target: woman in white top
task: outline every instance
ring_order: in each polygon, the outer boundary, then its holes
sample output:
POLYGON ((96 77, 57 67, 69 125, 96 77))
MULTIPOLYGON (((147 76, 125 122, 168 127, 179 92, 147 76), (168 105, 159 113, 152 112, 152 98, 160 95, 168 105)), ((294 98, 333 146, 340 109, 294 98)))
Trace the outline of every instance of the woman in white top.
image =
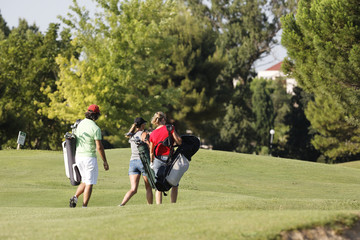
POLYGON ((153 204, 153 193, 142 163, 140 157, 136 142, 140 140, 146 142, 146 137, 147 133, 144 131, 146 122, 143 118, 139 117, 134 120, 134 123, 126 135, 129 139, 129 142, 131 146, 131 151, 132 153, 129 166, 129 175, 131 186, 130 190, 126 193, 121 204, 118 206, 123 206, 129 201, 131 197, 137 193, 139 183, 141 174, 143 175, 146 191, 146 196, 148 204, 153 204))

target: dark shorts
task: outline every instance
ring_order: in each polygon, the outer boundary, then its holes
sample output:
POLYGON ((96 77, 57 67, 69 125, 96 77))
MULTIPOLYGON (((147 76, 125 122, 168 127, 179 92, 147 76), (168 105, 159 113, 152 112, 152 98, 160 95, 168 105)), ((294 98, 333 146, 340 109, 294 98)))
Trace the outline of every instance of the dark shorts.
POLYGON ((128 175, 138 175, 142 174, 143 176, 147 176, 145 172, 144 167, 140 159, 135 159, 137 160, 131 160, 129 166, 129 170, 128 175))

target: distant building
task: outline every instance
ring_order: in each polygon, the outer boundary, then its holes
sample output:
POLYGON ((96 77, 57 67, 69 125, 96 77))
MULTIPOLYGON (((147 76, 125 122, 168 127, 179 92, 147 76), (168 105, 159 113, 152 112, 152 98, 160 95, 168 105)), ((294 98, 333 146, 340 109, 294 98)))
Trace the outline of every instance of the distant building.
POLYGON ((257 76, 258 78, 262 78, 274 80, 280 78, 284 79, 287 93, 292 94, 293 94, 293 89, 296 85, 297 86, 296 80, 292 78, 287 78, 287 77, 281 70, 281 68, 282 62, 280 62, 263 71, 259 71, 257 76))

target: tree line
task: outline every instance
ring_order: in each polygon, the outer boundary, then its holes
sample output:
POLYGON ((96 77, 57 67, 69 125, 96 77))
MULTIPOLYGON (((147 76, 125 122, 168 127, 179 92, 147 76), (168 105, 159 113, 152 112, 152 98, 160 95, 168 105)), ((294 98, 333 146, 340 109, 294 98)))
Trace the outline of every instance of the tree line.
MULTIPOLYGON (((188 129, 215 149, 248 153, 269 154, 269 129, 276 129, 275 137, 271 152, 273 156, 287 157, 312 161, 324 161, 329 162, 353 160, 358 156, 356 135, 358 119, 355 90, 356 79, 350 80, 349 76, 356 76, 355 72, 346 74, 341 71, 356 71, 344 62, 340 64, 337 60, 350 58, 349 41, 345 47, 349 54, 338 55, 343 52, 333 50, 332 61, 339 68, 328 70, 328 62, 315 62, 328 55, 310 44, 317 44, 327 50, 331 48, 327 42, 321 43, 309 39, 320 33, 319 28, 325 28, 317 18, 318 27, 305 22, 308 5, 322 4, 309 1, 284 0, 256 1, 233 0, 215 1, 187 0, 178 1, 148 0, 96 0, 97 6, 96 13, 92 13, 74 0, 67 16, 62 16, 63 31, 58 24, 51 23, 46 32, 42 34, 36 25, 30 25, 23 19, 19 20, 19 25, 11 29, 7 26, 6 19, 0 18, 0 144, 2 149, 16 146, 17 134, 19 130, 27 133, 26 148, 60 150, 63 136, 77 118, 82 118, 87 106, 94 103, 100 106, 103 114, 98 121, 104 131, 104 137, 109 147, 128 147, 123 136, 135 117, 141 116, 149 120, 155 111, 165 111, 171 121, 182 134, 188 129), (287 47, 289 57, 285 62, 285 71, 295 77, 299 84, 292 95, 285 92, 284 79, 273 81, 255 78, 254 62, 269 53, 271 46, 276 43, 275 36, 283 26, 283 45, 287 47), (326 84, 341 76, 344 80, 338 81, 338 87, 326 84), (322 130, 330 125, 333 129, 322 130), (234 87, 234 79, 239 81, 234 87)), ((346 7, 342 16, 350 25, 344 25, 358 29, 356 8, 346 7), (353 14, 348 19, 345 10, 350 10, 353 14)), ((330 29, 320 34, 336 34, 333 40, 340 41, 341 34, 330 29)), ((343 40, 350 39, 354 31, 343 31, 343 40)), ((355 51, 351 56, 355 65, 358 58, 355 51)))

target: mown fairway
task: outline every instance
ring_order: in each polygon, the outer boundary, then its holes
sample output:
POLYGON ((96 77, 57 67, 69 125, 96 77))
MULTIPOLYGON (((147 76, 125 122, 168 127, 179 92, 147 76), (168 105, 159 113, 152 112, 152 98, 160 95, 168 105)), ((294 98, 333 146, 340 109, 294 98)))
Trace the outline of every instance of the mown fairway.
POLYGON ((144 183, 140 183, 138 192, 125 207, 117 207, 130 185, 127 173, 130 153, 130 149, 106 150, 110 168, 108 172, 103 171, 101 163, 98 183, 95 187, 88 209, 79 208, 71 209, 67 206, 69 198, 74 194, 76 187, 71 186, 65 174, 62 152, 15 150, 0 151, 0 239, 180 239, 271 239, 283 230, 329 223, 336 221, 347 221, 360 212, 360 169, 358 164, 344 165, 328 165, 292 160, 216 151, 201 150, 195 155, 188 171, 184 176, 180 184, 178 203, 169 204, 169 196, 164 198, 164 205, 146 205, 144 183))

